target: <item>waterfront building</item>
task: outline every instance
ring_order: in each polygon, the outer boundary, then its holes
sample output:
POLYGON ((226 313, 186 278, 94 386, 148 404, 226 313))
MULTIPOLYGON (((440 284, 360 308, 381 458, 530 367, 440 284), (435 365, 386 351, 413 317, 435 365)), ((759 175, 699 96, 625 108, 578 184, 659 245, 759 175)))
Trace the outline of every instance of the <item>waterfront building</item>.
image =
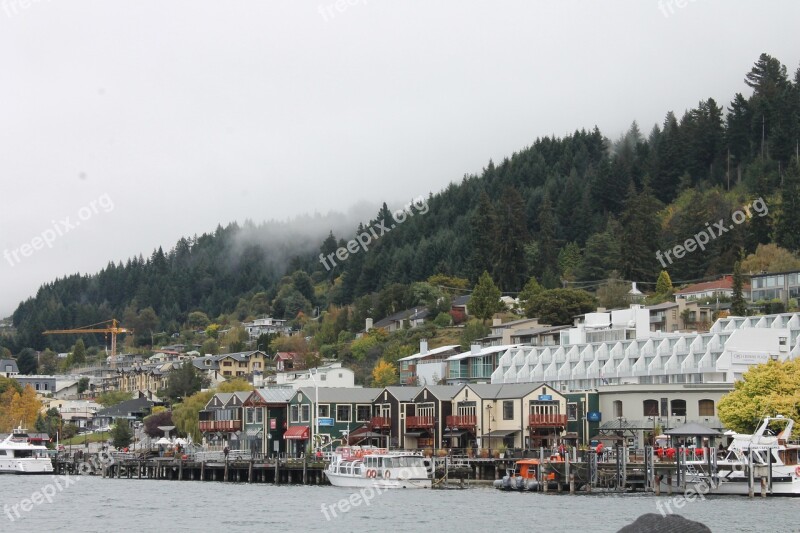
POLYGON ((378 442, 385 446, 387 441, 393 447, 404 448, 404 422, 409 414, 413 414, 414 399, 423 387, 405 386, 391 386, 383 389, 373 402, 373 415, 367 428, 372 435, 362 437, 366 439, 373 437, 378 442))
POLYGON ((556 445, 567 426, 567 398, 544 383, 520 383, 516 384, 468 384, 463 386, 453 398, 452 414, 446 417, 446 434, 450 440, 444 444, 455 447, 477 446, 482 448, 495 449, 500 446, 517 449, 556 445))
POLYGON ((210 448, 220 450, 227 446, 230 450, 247 450, 248 443, 246 438, 242 438, 243 420, 242 406, 249 397, 252 391, 241 391, 233 393, 216 393, 199 413, 199 420, 198 429, 203 434, 204 442, 208 444, 210 448))
POLYGON ((453 399, 462 386, 444 385, 426 385, 414 396, 413 402, 407 406, 407 414, 403 431, 403 444, 407 449, 424 448, 441 448, 444 438, 444 431, 447 426, 446 421, 447 417, 452 415, 453 399))
POLYGON ((628 321, 612 319, 616 313, 591 313, 575 327, 562 332, 561 345, 544 347, 514 346, 504 351, 492 376, 492 383, 546 382, 564 392, 600 388, 611 385, 639 384, 644 385, 675 383, 735 383, 750 366, 770 360, 785 360, 800 355, 800 317, 799 313, 746 317, 719 318, 708 333, 658 333, 649 331, 649 315, 644 308, 633 309, 622 317, 635 317, 628 321), (611 315, 607 319, 597 315, 611 315))
POLYGON ((377 388, 362 388, 314 386, 296 389, 288 405, 289 413, 288 426, 283 438, 287 440, 287 449, 290 454, 298 455, 306 450, 312 441, 312 432, 316 446, 324 446, 334 441, 344 439, 350 432, 370 423, 373 410, 373 402, 383 389, 377 388), (316 405, 316 418, 312 417, 316 405))
POLYGON ((273 387, 254 390, 243 403, 244 415, 244 421, 243 432, 246 437, 247 448, 253 456, 262 456, 279 455, 286 452, 286 444, 282 434, 286 431, 288 406, 289 402, 295 391, 289 387, 273 387))

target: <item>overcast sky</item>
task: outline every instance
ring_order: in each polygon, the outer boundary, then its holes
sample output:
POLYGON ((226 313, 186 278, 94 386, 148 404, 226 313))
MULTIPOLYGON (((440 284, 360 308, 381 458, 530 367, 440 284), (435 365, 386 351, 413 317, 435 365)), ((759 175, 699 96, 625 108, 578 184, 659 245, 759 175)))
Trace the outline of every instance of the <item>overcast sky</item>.
POLYGON ((217 223, 288 218, 300 213, 343 211, 360 201, 395 204, 436 191, 530 144, 537 136, 562 135, 596 125, 613 140, 636 119, 645 133, 671 109, 678 113, 711 96, 726 106, 736 91, 747 91, 742 78, 763 51, 780 59, 793 74, 800 58, 797 34, 800 1, 757 2, 695 0, 678 7, 676 0, 577 2, 564 1, 382 0, 97 1, 0 0, 0 299, 0 317, 8 315, 42 283, 73 272, 94 273, 107 263, 173 246, 178 238, 215 230, 217 223))

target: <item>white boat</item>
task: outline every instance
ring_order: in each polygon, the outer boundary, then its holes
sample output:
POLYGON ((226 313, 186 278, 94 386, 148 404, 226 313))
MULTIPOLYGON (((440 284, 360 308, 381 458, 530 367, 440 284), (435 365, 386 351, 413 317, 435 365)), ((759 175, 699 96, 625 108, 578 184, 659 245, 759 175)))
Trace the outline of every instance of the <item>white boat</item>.
POLYGON ((758 494, 761 490, 761 478, 767 479, 767 493, 773 495, 800 496, 800 445, 789 443, 794 425, 794 420, 780 416, 764 418, 754 434, 733 434, 731 443, 722 456, 715 461, 717 473, 714 477, 707 474, 707 469, 700 466, 706 464, 701 461, 687 461, 686 484, 694 489, 707 493, 714 494, 748 495, 750 485, 750 467, 752 463, 754 493, 758 494), (783 425, 783 429, 776 434, 769 428, 770 424, 783 425))
POLYGON ((54 472, 54 468, 46 447, 41 445, 34 445, 30 443, 26 431, 18 427, 0 443, 0 474, 50 474, 54 472))
POLYGON ((364 487, 391 488, 431 488, 432 484, 428 471, 424 463, 424 457, 417 453, 405 451, 390 451, 386 449, 366 447, 348 446, 336 448, 330 463, 324 472, 331 484, 335 486, 360 488, 364 487))

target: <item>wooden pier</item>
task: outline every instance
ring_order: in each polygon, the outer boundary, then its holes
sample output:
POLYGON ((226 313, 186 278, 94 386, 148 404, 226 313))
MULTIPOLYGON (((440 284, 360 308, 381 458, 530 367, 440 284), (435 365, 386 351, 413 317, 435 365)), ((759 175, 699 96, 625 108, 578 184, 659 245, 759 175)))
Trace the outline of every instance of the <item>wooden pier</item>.
MULTIPOLYGON (((132 454, 113 453, 87 456, 61 457, 53 461, 57 474, 93 475, 117 479, 151 479, 181 481, 208 481, 250 483, 325 485, 329 483, 323 472, 328 463, 320 458, 247 458, 234 453, 229 457, 215 456, 193 457, 145 457, 132 454)), ((564 460, 554 458, 541 450, 528 451, 527 457, 539 458, 542 466, 539 470, 540 490, 575 493, 607 492, 649 492, 659 495, 663 490, 668 494, 685 492, 688 475, 703 476, 709 479, 726 474, 713 460, 708 465, 693 463, 688 467, 685 461, 658 461, 649 447, 643 455, 621 453, 600 457, 594 453, 577 454, 574 449, 564 460)), ((454 483, 463 488, 465 481, 475 481, 481 484, 500 479, 513 469, 519 456, 500 458, 477 458, 457 456, 427 458, 434 474, 434 487, 444 487, 454 483)), ((751 497, 760 488, 761 495, 765 497, 765 474, 758 471, 749 484, 751 497)))

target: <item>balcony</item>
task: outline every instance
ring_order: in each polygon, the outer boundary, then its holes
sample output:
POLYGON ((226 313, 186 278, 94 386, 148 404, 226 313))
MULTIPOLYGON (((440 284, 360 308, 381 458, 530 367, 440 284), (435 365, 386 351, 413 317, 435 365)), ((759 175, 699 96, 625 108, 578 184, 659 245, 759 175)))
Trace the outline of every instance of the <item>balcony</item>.
POLYGON ((370 420, 370 425, 372 429, 387 429, 391 428, 391 417, 372 417, 370 420))
POLYGON ((218 421, 214 420, 199 420, 199 430, 202 432, 230 432, 242 430, 242 422, 239 420, 222 420, 218 421))
POLYGON ((474 415, 454 415, 446 417, 446 425, 449 427, 454 427, 460 429, 470 429, 474 428, 477 424, 477 417, 474 415))
POLYGON ((435 416, 408 416, 406 419, 406 428, 433 428, 435 424, 435 416))
POLYGON ((564 427, 567 423, 567 415, 555 414, 529 414, 529 425, 531 428, 550 427, 564 427))

